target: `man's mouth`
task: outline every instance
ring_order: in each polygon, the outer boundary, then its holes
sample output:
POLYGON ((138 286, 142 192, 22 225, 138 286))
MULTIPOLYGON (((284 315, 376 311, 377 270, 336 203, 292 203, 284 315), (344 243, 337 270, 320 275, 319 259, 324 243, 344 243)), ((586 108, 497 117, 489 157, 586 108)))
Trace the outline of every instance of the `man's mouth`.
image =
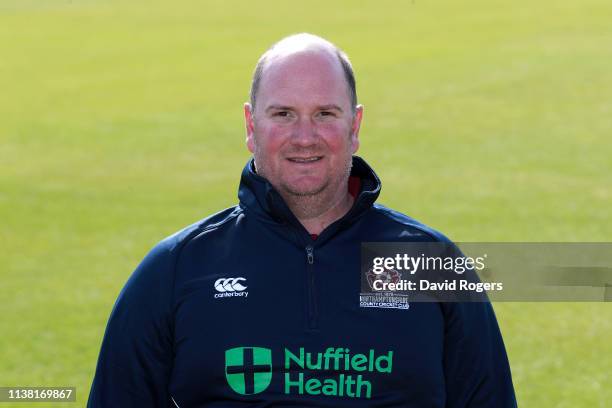
POLYGON ((288 160, 295 163, 310 163, 318 161, 322 159, 322 156, 312 156, 308 157, 289 157, 288 160))

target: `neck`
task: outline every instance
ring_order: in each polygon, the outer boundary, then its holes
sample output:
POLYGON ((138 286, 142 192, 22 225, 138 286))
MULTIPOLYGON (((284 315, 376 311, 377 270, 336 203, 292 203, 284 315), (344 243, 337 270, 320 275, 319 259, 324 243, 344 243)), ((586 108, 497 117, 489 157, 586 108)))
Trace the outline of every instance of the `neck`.
POLYGON ((288 195, 283 197, 292 212, 309 233, 319 235, 325 228, 345 215, 353 205, 354 199, 348 192, 345 185, 334 194, 319 194, 312 196, 304 196, 288 195))

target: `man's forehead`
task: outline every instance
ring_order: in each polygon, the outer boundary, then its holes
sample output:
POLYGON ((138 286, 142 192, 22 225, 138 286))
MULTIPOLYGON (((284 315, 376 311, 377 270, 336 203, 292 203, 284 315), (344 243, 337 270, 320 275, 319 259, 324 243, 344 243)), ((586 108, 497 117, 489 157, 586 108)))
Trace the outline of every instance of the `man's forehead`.
POLYGON ((330 63, 325 67, 319 66, 318 68, 311 65, 301 64, 300 60, 292 60, 289 64, 274 65, 263 77, 260 90, 261 108, 268 110, 269 106, 282 105, 292 108, 299 107, 313 109, 320 109, 324 105, 350 105, 350 99, 347 90, 346 82, 340 70, 336 70, 330 63))
POLYGON ((278 71, 290 69, 299 74, 301 70, 306 73, 310 72, 314 68, 318 70, 328 71, 331 73, 342 73, 342 69, 339 61, 333 50, 316 46, 304 48, 281 50, 281 52, 275 52, 270 54, 266 59, 264 70, 264 77, 266 73, 277 73, 278 71))
POLYGON ((259 62, 252 90, 256 93, 260 102, 254 105, 264 109, 273 104, 291 104, 303 107, 313 105, 336 104, 348 110, 351 103, 351 92, 341 53, 338 48, 328 41, 320 37, 305 33, 285 38, 276 44, 263 55, 259 62))
POLYGON ((283 89, 302 90, 305 94, 321 93, 325 94, 339 92, 344 96, 346 83, 342 69, 337 57, 328 50, 323 50, 319 48, 308 48, 274 55, 267 61, 262 77, 261 92, 265 94, 274 93, 283 89))

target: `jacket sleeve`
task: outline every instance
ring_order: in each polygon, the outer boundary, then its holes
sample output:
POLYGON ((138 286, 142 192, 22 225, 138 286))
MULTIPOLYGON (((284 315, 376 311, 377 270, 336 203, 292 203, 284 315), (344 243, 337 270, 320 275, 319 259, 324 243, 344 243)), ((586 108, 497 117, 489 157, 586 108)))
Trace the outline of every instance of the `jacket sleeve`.
POLYGON ((173 355, 173 330, 172 307, 174 262, 170 242, 162 242, 151 251, 133 273, 120 293, 108 321, 87 406, 91 408, 114 407, 167 407, 169 402, 168 385, 172 367, 173 355))
POLYGON ((447 408, 512 408, 517 406, 507 355, 493 309, 489 302, 442 303, 445 316, 444 356, 443 361, 445 372, 447 408))
MULTIPOLYGON (((485 292, 479 293, 472 292, 469 296, 462 295, 460 299, 468 301, 441 303, 445 321, 444 352, 443 361, 445 373, 447 408, 513 408, 517 407, 508 359, 502 337, 493 308, 485 292)), ((468 268, 465 274, 457 276, 472 282, 481 282, 474 268, 468 268)), ((460 249, 451 242, 449 248, 451 257, 465 257, 460 249)))

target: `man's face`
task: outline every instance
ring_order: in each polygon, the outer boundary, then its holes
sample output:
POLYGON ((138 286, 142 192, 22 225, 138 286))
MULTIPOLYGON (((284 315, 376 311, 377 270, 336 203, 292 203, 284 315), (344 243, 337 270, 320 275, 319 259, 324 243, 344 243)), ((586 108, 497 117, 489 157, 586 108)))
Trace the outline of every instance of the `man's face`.
POLYGON ((301 196, 319 194, 325 192, 338 191, 346 181, 352 161, 352 155, 359 147, 358 135, 362 114, 362 106, 357 106, 355 114, 351 105, 348 88, 340 63, 334 55, 320 51, 305 51, 271 59, 264 70, 257 96, 257 101, 254 113, 249 104, 245 104, 245 115, 247 130, 247 146, 254 155, 257 172, 264 177, 282 193, 301 196))

